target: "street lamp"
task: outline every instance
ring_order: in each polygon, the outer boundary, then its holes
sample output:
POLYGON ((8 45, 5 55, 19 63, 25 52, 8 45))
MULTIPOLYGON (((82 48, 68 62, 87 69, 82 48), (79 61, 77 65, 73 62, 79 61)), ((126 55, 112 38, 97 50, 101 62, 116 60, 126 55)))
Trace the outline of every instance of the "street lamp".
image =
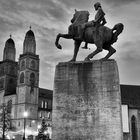
POLYGON ((14 137, 13 135, 12 140, 15 140, 15 136, 14 137))
POLYGON ((38 125, 37 128, 40 129, 41 127, 41 125, 38 125))
POLYGON ((25 140, 25 133, 26 123, 26 119, 28 115, 28 112, 26 110, 23 114, 24 118, 24 129, 23 140, 25 140))
POLYGON ((32 120, 32 123, 35 124, 35 120, 32 120))

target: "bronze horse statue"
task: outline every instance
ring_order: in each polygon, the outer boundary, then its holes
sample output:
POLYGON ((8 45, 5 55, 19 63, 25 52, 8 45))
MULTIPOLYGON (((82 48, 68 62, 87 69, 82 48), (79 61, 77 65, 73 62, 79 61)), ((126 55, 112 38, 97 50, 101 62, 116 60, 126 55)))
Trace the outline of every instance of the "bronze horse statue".
POLYGON ((76 61, 77 54, 80 46, 83 41, 87 43, 95 44, 97 48, 96 49, 95 51, 94 51, 85 58, 85 61, 89 61, 97 54, 103 50, 103 49, 108 50, 108 54, 103 58, 101 59, 103 60, 107 60, 110 56, 116 52, 116 51, 112 46, 112 44, 116 42, 118 38, 118 35, 122 32, 124 27, 122 23, 119 23, 117 24, 111 29, 105 26, 101 26, 101 25, 97 27, 91 26, 87 26, 84 31, 82 40, 78 40, 76 39, 76 35, 78 31, 78 27, 86 27, 86 25, 90 25, 90 22, 92 22, 92 21, 88 22, 89 12, 87 11, 75 11, 75 13, 71 21, 72 23, 69 27, 68 34, 60 34, 60 33, 57 35, 55 44, 58 49, 62 49, 62 47, 59 43, 60 36, 61 37, 67 39, 73 39, 74 41, 74 45, 75 45, 73 58, 69 62, 76 61))

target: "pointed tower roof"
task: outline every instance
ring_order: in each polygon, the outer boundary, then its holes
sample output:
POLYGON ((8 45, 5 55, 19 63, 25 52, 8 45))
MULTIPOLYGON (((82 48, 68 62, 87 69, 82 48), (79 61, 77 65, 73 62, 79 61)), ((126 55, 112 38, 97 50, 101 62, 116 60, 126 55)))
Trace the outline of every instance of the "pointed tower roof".
POLYGON ((25 37, 23 45, 23 54, 28 53, 30 53, 35 54, 36 52, 36 44, 34 32, 31 30, 31 26, 29 32, 28 30, 25 36, 25 37))
POLYGON ((33 31, 32 32, 31 27, 30 25, 30 29, 26 34, 26 36, 31 37, 35 37, 33 31))
POLYGON ((3 60, 10 60, 15 61, 15 58, 16 52, 14 40, 11 38, 11 34, 10 37, 7 41, 6 41, 3 55, 3 60))
POLYGON ((12 40, 12 35, 10 33, 10 38, 7 40, 5 44, 7 44, 4 46, 10 47, 11 46, 15 47, 15 44, 13 38, 12 40))

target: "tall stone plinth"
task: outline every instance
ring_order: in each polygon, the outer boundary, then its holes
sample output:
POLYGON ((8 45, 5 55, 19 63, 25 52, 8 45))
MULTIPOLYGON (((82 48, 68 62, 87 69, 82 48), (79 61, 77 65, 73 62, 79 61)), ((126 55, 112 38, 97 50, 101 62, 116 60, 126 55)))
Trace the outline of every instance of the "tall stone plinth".
POLYGON ((102 61, 96 60, 98 61, 87 62, 65 63, 59 63, 56 67, 54 84, 53 105, 53 125, 52 140, 122 140, 122 132, 121 109, 121 101, 119 79, 118 68, 116 63, 114 60, 102 61))

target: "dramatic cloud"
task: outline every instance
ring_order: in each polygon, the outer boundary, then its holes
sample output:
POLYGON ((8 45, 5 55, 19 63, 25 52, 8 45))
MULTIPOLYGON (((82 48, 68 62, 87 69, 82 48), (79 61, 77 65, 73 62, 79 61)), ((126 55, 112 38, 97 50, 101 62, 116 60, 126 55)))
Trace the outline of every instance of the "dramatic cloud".
MULTIPOLYGON (((1 47, 0 58, 2 59, 4 45, 10 34, 12 34, 12 38, 14 39, 16 45, 17 59, 18 61, 19 56, 22 52, 23 48, 23 42, 26 33, 29 29, 30 24, 35 34, 37 45, 37 53, 40 57, 40 86, 46 88, 53 89, 53 82, 55 67, 56 64, 61 61, 68 61, 72 58, 73 52, 73 41, 71 40, 61 39, 60 42, 64 48, 62 50, 58 50, 55 46, 54 42, 57 34, 60 33, 67 33, 68 27, 70 24, 70 19, 72 18, 75 8, 78 10, 88 10, 90 13, 90 20, 93 20, 95 15, 95 11, 93 6, 96 1, 97 0, 36 0, 4 0, 0 2, 0 39, 1 47)), ((139 17, 140 9, 139 10, 140 4, 139 0, 99 0, 106 14, 107 26, 111 28, 117 23, 122 22, 125 26, 123 33, 119 37, 118 42, 113 45, 116 49, 117 53, 111 57, 116 59, 118 63, 120 72, 120 77, 121 83, 134 84, 140 84, 140 76, 137 74, 140 70, 140 46, 139 48, 140 40, 140 31, 139 33, 140 25, 140 21, 139 17)), ((90 53, 95 50, 95 45, 89 45, 90 50, 86 50, 80 49, 77 60, 82 60, 90 53)), ((104 52, 98 55, 93 59, 101 58, 106 55, 107 51, 102 51, 104 52)))
POLYGON ((118 6, 120 6, 128 4, 135 3, 139 2, 139 0, 103 0, 104 2, 115 7, 118 6))

